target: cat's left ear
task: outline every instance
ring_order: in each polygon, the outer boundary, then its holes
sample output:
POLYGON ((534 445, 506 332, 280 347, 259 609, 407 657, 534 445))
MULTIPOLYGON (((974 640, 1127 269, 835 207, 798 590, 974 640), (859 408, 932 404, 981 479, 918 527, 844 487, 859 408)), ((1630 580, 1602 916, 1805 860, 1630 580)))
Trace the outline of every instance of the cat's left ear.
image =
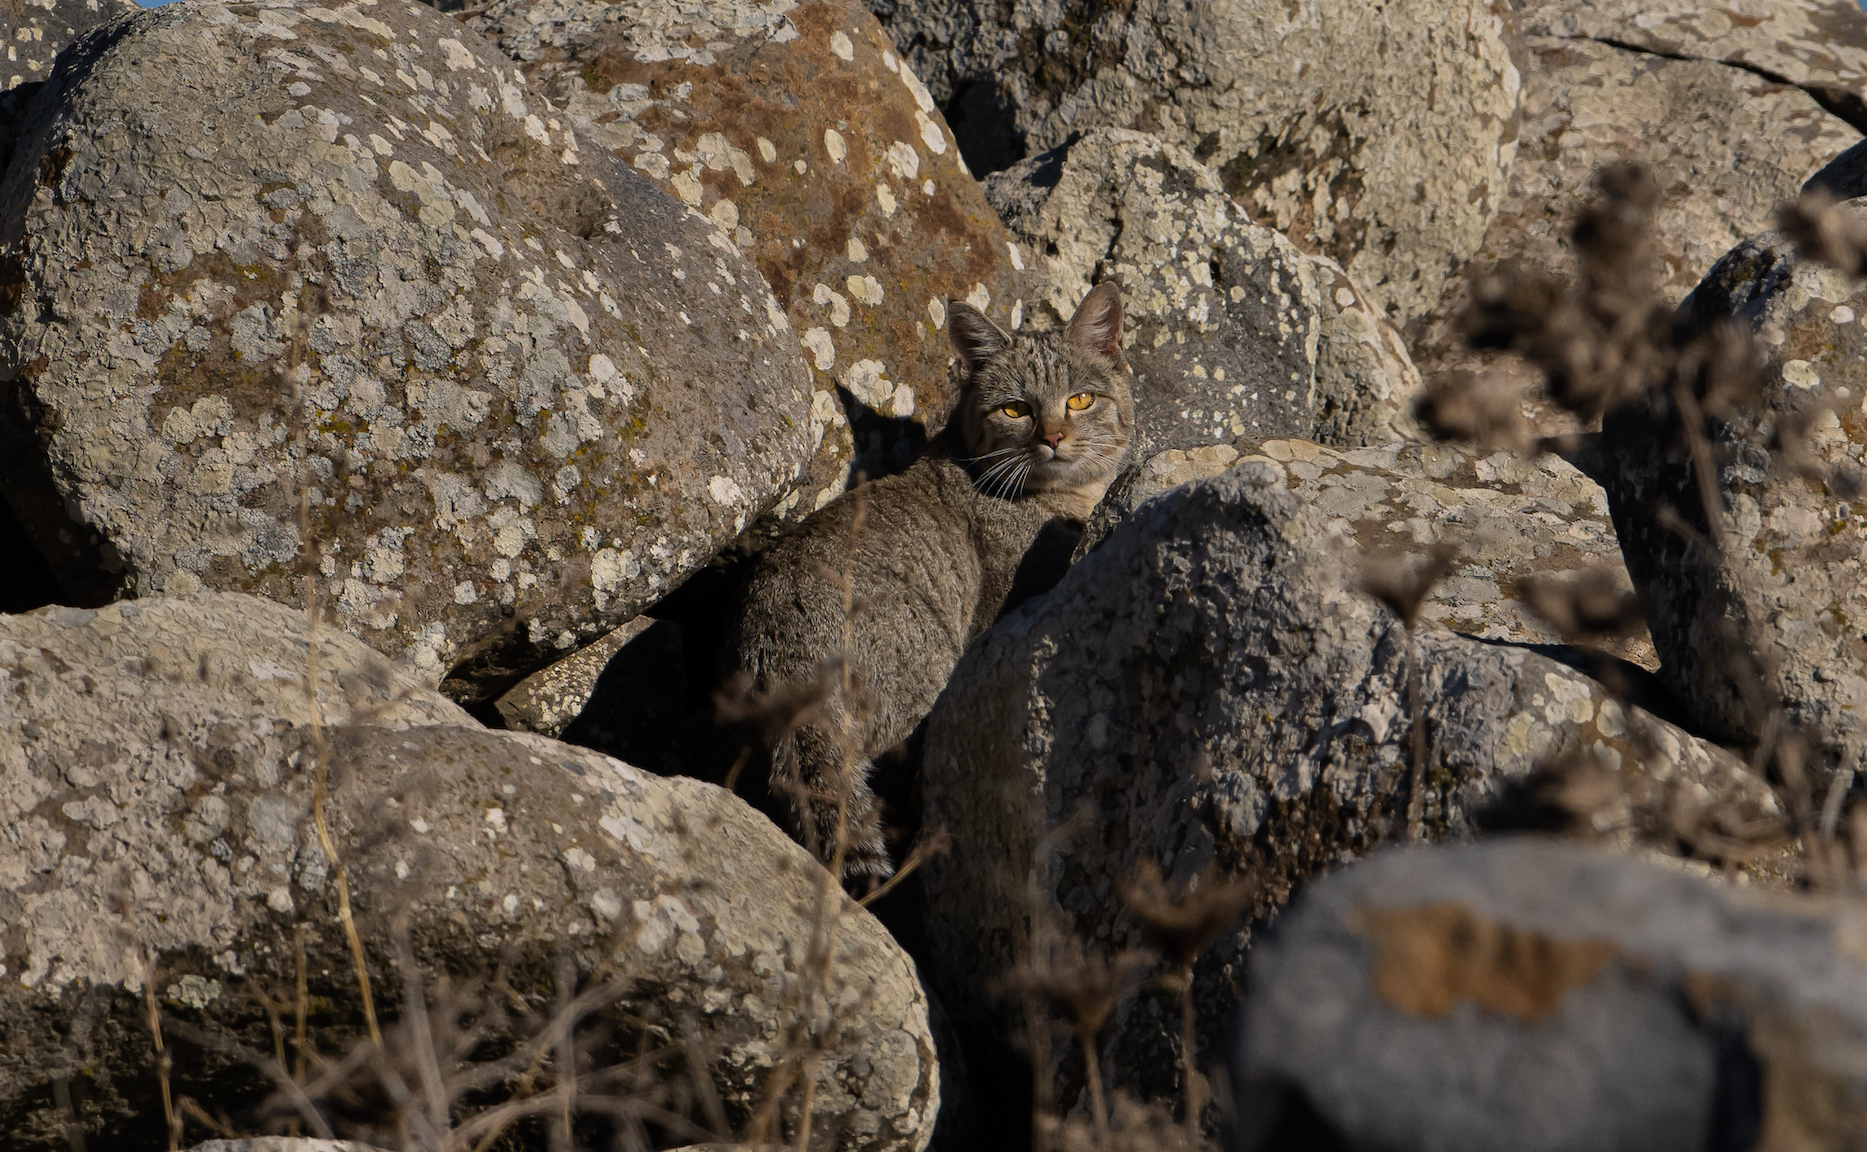
POLYGON ((1118 285, 1113 281, 1104 281, 1086 295, 1068 325, 1067 338, 1077 346, 1114 360, 1120 360, 1122 341, 1122 311, 1118 285))

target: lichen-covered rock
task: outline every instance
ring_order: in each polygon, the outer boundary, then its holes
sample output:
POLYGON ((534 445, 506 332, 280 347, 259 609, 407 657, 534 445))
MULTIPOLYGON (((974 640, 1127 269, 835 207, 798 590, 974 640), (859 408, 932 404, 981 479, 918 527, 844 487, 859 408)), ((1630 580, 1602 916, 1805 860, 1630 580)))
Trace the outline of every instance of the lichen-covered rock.
MULTIPOLYGON (((1288 474, 1263 464, 1249 463, 1147 502, 1050 593, 997 623, 963 658, 926 727, 922 773, 927 823, 952 835, 952 850, 925 865, 926 924, 943 1002, 971 1013, 973 1026, 1005 1030, 992 995, 1029 939, 1032 885, 1043 915, 1103 951, 1140 945, 1141 935, 1117 888, 1147 862, 1182 884, 1209 867, 1262 884, 1244 926, 1221 935, 1194 973, 1202 1045, 1220 1042, 1236 1000, 1250 922, 1281 905, 1296 882, 1357 855, 1405 828, 1409 793, 1408 641, 1395 616, 1356 590, 1325 512, 1288 490, 1288 474)), ((1477 813, 1539 765, 1562 755, 1595 756, 1625 800, 1611 823, 1626 844, 1668 844, 1690 811, 1719 799, 1765 808, 1771 801, 1736 759, 1612 698, 1592 679, 1520 647, 1479 643, 1426 625, 1418 636, 1425 745, 1421 820, 1433 838, 1471 835, 1477 813)), ((1149 992, 1118 1007, 1106 1036, 1106 1078, 1158 1098, 1176 1094, 1177 1006, 1149 992)), ((1059 1063, 1061 1106, 1068 1108, 1080 1089, 1080 1064, 1059 1063)))
POLYGON ((57 54, 87 32, 118 17, 142 10, 133 0, 0 0, 0 39, 5 45, 5 60, 0 63, 0 87, 8 90, 48 77, 57 54))
POLYGON ((804 346, 817 386, 809 427, 818 450, 808 477, 779 508, 787 518, 801 518, 843 491, 853 469, 876 475, 903 468, 928 431, 944 420, 950 399, 944 307, 950 297, 990 308, 1001 324, 1017 328, 1023 306, 1017 274, 1024 258, 986 204, 931 96, 858 0, 696 2, 692 0, 500 0, 475 20, 556 102, 587 144, 608 149, 720 224, 766 277, 804 346))
MULTIPOLYGON (((1867 506, 1859 491, 1867 460, 1867 326, 1867 290, 1834 270, 1802 258, 1782 234, 1767 233, 1729 252, 1681 306, 1691 324, 1734 321, 1754 327, 1766 365, 1758 403, 1712 433, 1722 457, 1715 485, 1726 511, 1724 529, 1708 526, 1687 450, 1669 428, 1657 427, 1638 406, 1606 417, 1602 437, 1613 464, 1604 480, 1627 569, 1649 603, 1649 620, 1665 683, 1706 730, 1747 745, 1763 739, 1777 701, 1822 750, 1825 767, 1859 771, 1867 748, 1867 585, 1861 574, 1867 547, 1867 506), (1806 442, 1805 474, 1770 449, 1780 430, 1788 443, 1806 442), (1682 532, 1674 516, 1720 540, 1715 556, 1682 532)), ((1854 201, 1837 209, 1861 221, 1867 206, 1854 201)))
POLYGON ((1033 323, 1060 328, 1096 279, 1115 279, 1123 290, 1125 355, 1136 374, 1137 433, 1152 450, 1192 447, 1238 436, 1296 435, 1346 446, 1393 441, 1411 428, 1408 407, 1419 382, 1400 337, 1333 261, 1304 254, 1284 236, 1255 224, 1226 193, 1218 173, 1187 151, 1146 133, 1099 128, 1070 143, 990 177, 986 195, 1035 257, 1033 323))
POLYGON ((375 1146, 349 1141, 328 1140, 313 1138, 266 1136, 234 1139, 215 1139, 193 1146, 188 1152, 380 1152, 375 1146))
POLYGON ((569 656, 529 676, 495 701, 495 707, 508 729, 531 732, 557 738, 585 706, 608 661, 631 640, 656 622, 647 617, 638 617, 569 656))
POLYGON ((454 669, 460 699, 486 700, 570 646, 631 618, 782 496, 809 458, 810 383, 793 333, 760 277, 725 234, 579 134, 522 83, 512 63, 429 6, 361 1, 338 7, 271 1, 172 5, 132 17, 38 91, 0 197, 0 379, 10 435, 3 465, 8 497, 77 603, 210 587, 301 603, 310 577, 344 629, 410 664, 432 683, 454 669), (300 488, 310 490, 310 539, 300 538, 300 488))
POLYGON ((1437 300, 1447 270, 1477 250, 1516 148, 1519 83, 1500 4, 1489 0, 1422 0, 1379 6, 1347 0, 1288 5, 1231 0, 1191 5, 1153 0, 1113 7, 1085 0, 1038 3, 1033 0, 870 0, 895 41, 952 115, 967 148, 999 157, 992 170, 1061 144, 1073 133, 1100 127, 1136 128, 1198 153, 1260 222, 1336 259, 1396 322, 1421 314, 1437 300))
MULTIPOLYGON (((1620 589, 1631 590, 1601 487, 1559 457, 1498 452, 1480 457, 1450 445, 1426 444, 1344 451, 1302 440, 1267 439, 1165 451, 1146 461, 1121 501, 1099 509, 1091 531, 1100 532, 1148 498, 1182 484, 1218 475, 1245 459, 1283 473, 1289 488, 1323 513, 1328 531, 1344 537, 1366 556, 1423 549, 1445 542, 1460 546, 1457 564, 1423 604, 1420 619, 1483 639, 1535 644, 1562 643, 1563 637, 1528 607, 1524 596, 1532 578, 1573 580, 1590 571, 1606 571, 1620 589)), ((1643 634, 1606 643, 1606 651, 1650 670, 1658 665, 1650 639, 1643 634)))
MULTIPOLYGON (((810 858, 737 797, 699 781, 655 778, 605 756, 535 736, 429 722, 453 707, 389 676, 325 707, 327 758, 276 663, 295 641, 210 636, 223 666, 190 664, 177 627, 201 615, 192 596, 172 605, 117 604, 94 613, 55 608, 8 620, 0 648, 0 753, 5 758, 0 889, 0 1032, 0 1124, 12 1149, 66 1148, 65 1115, 53 1102, 53 1078, 86 1076, 80 1114, 94 1145, 128 1149, 165 1146, 142 994, 151 960, 161 1009, 185 1025, 272 1052, 263 995, 287 1002, 296 980, 294 933, 303 931, 319 1050, 340 1053, 360 1032, 359 997, 340 924, 333 864, 321 849, 313 808, 321 773, 329 791, 324 811, 375 978, 377 1011, 393 1016, 400 980, 387 926, 405 916, 423 976, 489 974, 502 963, 531 1010, 551 1011, 556 958, 566 955, 586 979, 606 960, 624 987, 595 1014, 627 1036, 643 1026, 693 1030, 734 1123, 755 1109, 799 1012, 823 1030, 813 1148, 921 1149, 929 1140, 939 1095, 933 1043, 913 965, 869 914, 850 903, 810 858), (821 896, 828 895, 837 933, 829 984, 812 1008, 797 999, 821 896), (122 647, 125 634, 152 615, 147 656, 122 647)), ((235 1113, 269 1091, 267 1080, 221 1047, 190 1044, 175 1051, 173 1090, 235 1113)))
POLYGON ((1709 1148, 1854 1150, 1866 1136, 1867 970, 1858 943, 1867 926, 1856 903, 1744 892, 1670 868, 1547 842, 1523 841, 1388 851, 1313 884, 1255 952, 1235 1060, 1244 1150, 1298 1147, 1327 1133, 1329 1147, 1387 1152, 1507 1148, 1549 1152, 1615 1149, 1694 1152, 1709 1148))
MULTIPOLYGON (((1772 82, 1745 65, 1743 51, 1721 63, 1730 47, 1710 30, 1736 32, 1738 23, 1697 4, 1690 7, 1691 19, 1704 17, 1696 31, 1648 19, 1657 5, 1642 2, 1611 5, 1533 5, 1513 18, 1525 27, 1522 140, 1483 244, 1467 266, 1449 280, 1438 307, 1421 325, 1413 346, 1423 372, 1434 377, 1462 369, 1502 375, 1524 388, 1532 379, 1511 356, 1467 352, 1453 322, 1467 300, 1471 281, 1506 259, 1567 274, 1573 264, 1567 238, 1577 209, 1598 169, 1624 159, 1648 164, 1661 190, 1651 234, 1661 266, 1652 269, 1662 295, 1676 302, 1730 247, 1770 226, 1776 205, 1861 137, 1858 126, 1791 82, 1772 82), (1617 9, 1617 19, 1600 19, 1594 14, 1617 9)), ((1772 1, 1742 6, 1749 17, 1767 17, 1757 30, 1821 6, 1772 1)), ((1867 34, 1867 22, 1851 4, 1836 3, 1849 11, 1856 44, 1867 34)), ((1867 61, 1867 54, 1837 42, 1821 50, 1867 61)), ((1768 37, 1747 41, 1754 50, 1768 45, 1768 37)))

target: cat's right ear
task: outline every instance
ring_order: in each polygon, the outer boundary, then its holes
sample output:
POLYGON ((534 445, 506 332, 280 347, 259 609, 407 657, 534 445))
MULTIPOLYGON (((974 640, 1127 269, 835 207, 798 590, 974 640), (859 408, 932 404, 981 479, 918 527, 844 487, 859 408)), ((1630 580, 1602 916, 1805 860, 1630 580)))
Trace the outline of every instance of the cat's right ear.
POLYGON ((950 340, 959 359, 963 373, 970 375, 980 363, 1000 351, 1009 344, 1011 337, 974 307, 962 301, 949 301, 947 305, 947 323, 950 340))

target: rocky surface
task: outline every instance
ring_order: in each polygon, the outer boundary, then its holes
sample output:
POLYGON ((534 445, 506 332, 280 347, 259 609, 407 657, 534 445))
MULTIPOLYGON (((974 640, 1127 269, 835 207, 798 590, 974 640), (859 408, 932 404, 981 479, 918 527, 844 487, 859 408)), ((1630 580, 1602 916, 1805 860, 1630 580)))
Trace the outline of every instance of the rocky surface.
MULTIPOLYGON (((1146 503, 1048 595, 999 622, 963 659, 927 724, 922 772, 927 826, 946 828, 953 847, 926 866, 923 881, 934 978, 945 1003, 970 1013, 970 1025, 1005 1032, 992 996, 1028 938, 1032 883, 1041 915, 1106 952, 1139 944, 1139 930, 1116 891, 1146 861, 1182 884, 1209 867, 1262 884, 1250 916, 1267 916, 1299 881, 1405 832, 1409 792, 1407 640, 1394 616, 1356 588, 1324 511, 1290 491, 1288 471, 1249 462, 1146 503)), ((1541 766, 1578 756, 1596 763, 1616 799, 1598 826, 1626 844, 1671 845, 1720 805, 1765 812, 1772 801, 1736 759, 1608 696, 1595 680, 1519 647, 1483 643, 1425 626, 1418 636, 1426 748, 1420 822, 1433 839, 1470 836, 1484 809, 1541 766)), ((1105 1067, 1151 1098, 1173 1095, 1178 1007, 1146 993, 1117 1009, 1106 1037, 1105 1067)), ((1195 970, 1202 1044, 1218 1042, 1234 1007, 1250 926, 1222 935, 1195 970)), ((1082 1082, 1063 1060, 1060 1104, 1070 1108, 1082 1082)))
POLYGON ((1076 0, 1049 5, 968 0, 870 0, 895 41, 949 113, 980 171, 997 170, 1096 127, 1134 128, 1199 153, 1259 222, 1335 259, 1372 294, 1380 310, 1401 322, 1424 311, 1437 299, 1448 267, 1476 250, 1501 193, 1516 145, 1519 78, 1500 5, 1483 0, 1426 0, 1387 8, 1339 0, 1302 5, 1265 5, 1243 0, 1189 6, 1150 0, 1117 8, 1076 0))
POLYGON ((809 425, 817 451, 809 477, 778 509, 787 518, 801 518, 843 490, 853 469, 876 475, 901 469, 951 403, 944 302, 964 298, 1015 329, 1026 306, 1018 274, 1025 261, 969 174, 934 99, 857 0, 711 4, 632 0, 501 0, 473 21, 527 70, 589 146, 607 149, 719 224, 766 277, 805 348, 816 382, 809 425))
POLYGON ((1034 255, 1032 323, 1060 328, 1095 281, 1108 277, 1123 286, 1125 354, 1137 377, 1137 428, 1151 450, 1192 447, 1236 436, 1296 435, 1345 446, 1392 441, 1413 430, 1408 409, 1420 382, 1399 335, 1334 261, 1304 254, 1283 235, 1258 225, 1227 194, 1220 175, 1187 150, 1148 134, 1121 129, 1095 129, 1076 140, 990 177, 986 192, 994 207, 1034 255))
POLYGON ((142 10, 131 0, 5 0, 0 5, 0 39, 5 41, 5 61, 0 66, 1 87, 10 90, 28 83, 44 80, 50 73, 57 54, 88 32, 116 18, 142 10))
POLYGON ((1853 903, 1748 893, 1654 865, 1544 842, 1520 841, 1386 852, 1312 885, 1255 954, 1236 1062, 1248 1149, 1296 1146, 1326 1129, 1340 1148, 1396 1150, 1507 1147, 1543 1152, 1575 1149, 1852 1148, 1867 1127, 1861 1054, 1867 1051, 1867 971, 1857 943, 1864 926, 1853 903))
POLYGON ((293 1137, 254 1137, 250 1138, 211 1140, 194 1146, 188 1152, 379 1152, 374 1146, 355 1142, 293 1137))
MULTIPOLYGON (((148 980, 175 1026, 270 1053, 273 1043, 259 996, 287 997, 295 981, 294 934, 303 931, 319 1050, 339 1053, 361 1033, 358 993, 340 924, 334 864, 320 846, 314 803, 320 774, 329 790, 323 809, 375 977, 379 1012, 399 1001, 388 923, 404 919, 423 976, 485 977, 502 963, 531 1011, 551 1010, 554 963, 568 957, 583 984, 623 981, 592 1013, 618 1029, 691 1027, 714 1057, 708 1071, 735 1125, 756 1107, 794 1019, 809 1018, 821 1049, 814 1148, 922 1149, 929 1139, 940 1094, 925 1001, 909 960, 870 916, 845 900, 808 856, 741 801, 708 784, 652 777, 606 756, 532 736, 449 724, 454 707, 392 674, 346 689, 348 642, 334 645, 327 674, 346 693, 323 711, 328 730, 308 725, 276 663, 297 645, 285 623, 251 643, 207 608, 225 601, 195 597, 7 618, 0 665, 6 883, 1 885, 0 1120, 13 1148, 65 1148, 64 1113, 53 1105, 52 1079, 83 1080, 78 1112, 92 1138, 120 1148, 163 1145, 142 992, 148 980), (799 999, 813 924, 826 891, 835 902, 831 982, 814 1003, 799 999), (225 666, 188 660, 191 635, 225 666)), ((269 1085, 221 1043, 176 1048, 172 1085, 210 1109, 251 1106, 269 1085)), ((265 615, 283 610, 244 599, 238 606, 265 615)))
MULTIPOLYGON (((1422 551, 1443 543, 1461 548, 1457 563, 1421 606, 1421 619, 1477 638, 1529 644, 1559 644, 1565 639, 1529 606, 1525 593, 1534 579, 1574 581, 1591 572, 1606 572, 1615 587, 1631 591, 1601 487, 1562 459, 1548 453, 1525 457, 1502 451, 1480 456, 1450 445, 1424 444, 1342 451, 1308 441, 1271 439, 1162 451, 1141 465, 1136 483, 1115 503, 1100 510, 1092 531, 1103 532, 1148 498, 1185 483, 1220 475, 1243 460, 1281 472, 1288 487, 1323 514, 1327 529, 1376 564, 1383 553, 1422 551)), ((1658 666, 1650 638, 1642 633, 1601 645, 1608 653, 1650 670, 1658 666)))
MULTIPOLYGON (((1635 406, 1604 420, 1604 442, 1614 463, 1606 484, 1617 532, 1633 581, 1648 599, 1662 678, 1707 730, 1746 745, 1764 738, 1775 703, 1822 748, 1827 766, 1858 771, 1867 743, 1867 644, 1859 622, 1867 619, 1867 593, 1860 576, 1867 536, 1867 509, 1858 490, 1867 460, 1867 375, 1860 366, 1867 347, 1867 292, 1832 269, 1804 260, 1780 234, 1768 233, 1735 249, 1715 266, 1681 309, 1695 325, 1734 320, 1755 329, 1766 364, 1759 404, 1713 431, 1717 445, 1731 456, 1719 469, 1716 486, 1728 512, 1715 553, 1681 535, 1667 509, 1704 533, 1709 528, 1684 446, 1635 406), (1805 470, 1770 450, 1778 431, 1806 429, 1805 470)), ((1856 221, 1867 220, 1867 206, 1851 204, 1838 209, 1856 221)))
POLYGON ((784 495, 809 459, 810 381, 788 319, 729 235, 590 142, 523 85, 513 64, 431 7, 297 4, 185 4, 142 13, 36 93, 0 195, 0 400, 11 435, 4 455, 6 494, 76 603, 214 587, 302 603, 307 568, 343 627, 467 700, 486 700, 573 645, 631 618, 784 495), (300 489, 310 492, 309 537, 300 530, 300 489))
MULTIPOLYGON (((1771 225, 1776 205, 1858 140, 1867 119, 1812 91, 1820 83, 1859 87, 1859 69, 1867 60, 1867 21, 1851 3, 1751 2, 1725 13, 1699 5, 1648 3, 1552 4, 1531 1, 1512 17, 1523 34, 1522 137, 1495 215, 1469 264, 1449 280, 1440 304, 1413 329, 1413 348, 1428 377, 1467 369, 1497 375, 1526 391, 1531 377, 1510 357, 1465 351, 1455 323, 1473 280, 1505 260, 1570 274, 1573 266, 1567 240, 1578 199, 1588 196, 1595 171, 1618 160, 1638 160, 1651 167, 1662 191, 1653 226, 1659 289, 1670 302, 1682 298, 1724 252, 1771 225), (1797 67, 1783 53, 1808 60, 1797 67), (1830 56, 1826 70, 1814 58, 1830 56)), ((1830 178, 1837 184, 1857 179, 1838 169, 1830 178)))
POLYGON ((649 617, 638 617, 591 644, 525 679, 495 702, 495 707, 506 728, 553 737, 559 736, 584 707, 610 659, 630 641, 655 623, 649 617))

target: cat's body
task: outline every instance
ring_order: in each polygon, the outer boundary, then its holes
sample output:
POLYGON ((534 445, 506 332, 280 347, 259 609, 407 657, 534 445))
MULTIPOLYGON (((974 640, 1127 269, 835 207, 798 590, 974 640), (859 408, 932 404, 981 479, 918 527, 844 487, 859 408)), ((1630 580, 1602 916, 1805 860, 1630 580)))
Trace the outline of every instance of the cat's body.
POLYGON ((950 306, 950 331, 968 378, 946 427, 907 471, 860 486, 830 503, 759 558, 745 589, 726 647, 734 672, 764 694, 821 683, 830 693, 822 708, 770 747, 770 789, 778 814, 802 842, 827 862, 835 850, 838 795, 847 797, 846 871, 852 875, 886 875, 891 868, 871 811, 870 758, 903 740, 931 708, 964 650, 1050 557, 1034 555, 1032 546, 1059 526, 1081 524, 1115 475, 1130 437, 1133 399, 1119 352, 1120 310, 1113 285, 1103 285, 1086 297, 1067 333, 1054 337, 1011 336, 962 303, 950 306), (846 660, 858 705, 840 695, 839 657, 846 660))

